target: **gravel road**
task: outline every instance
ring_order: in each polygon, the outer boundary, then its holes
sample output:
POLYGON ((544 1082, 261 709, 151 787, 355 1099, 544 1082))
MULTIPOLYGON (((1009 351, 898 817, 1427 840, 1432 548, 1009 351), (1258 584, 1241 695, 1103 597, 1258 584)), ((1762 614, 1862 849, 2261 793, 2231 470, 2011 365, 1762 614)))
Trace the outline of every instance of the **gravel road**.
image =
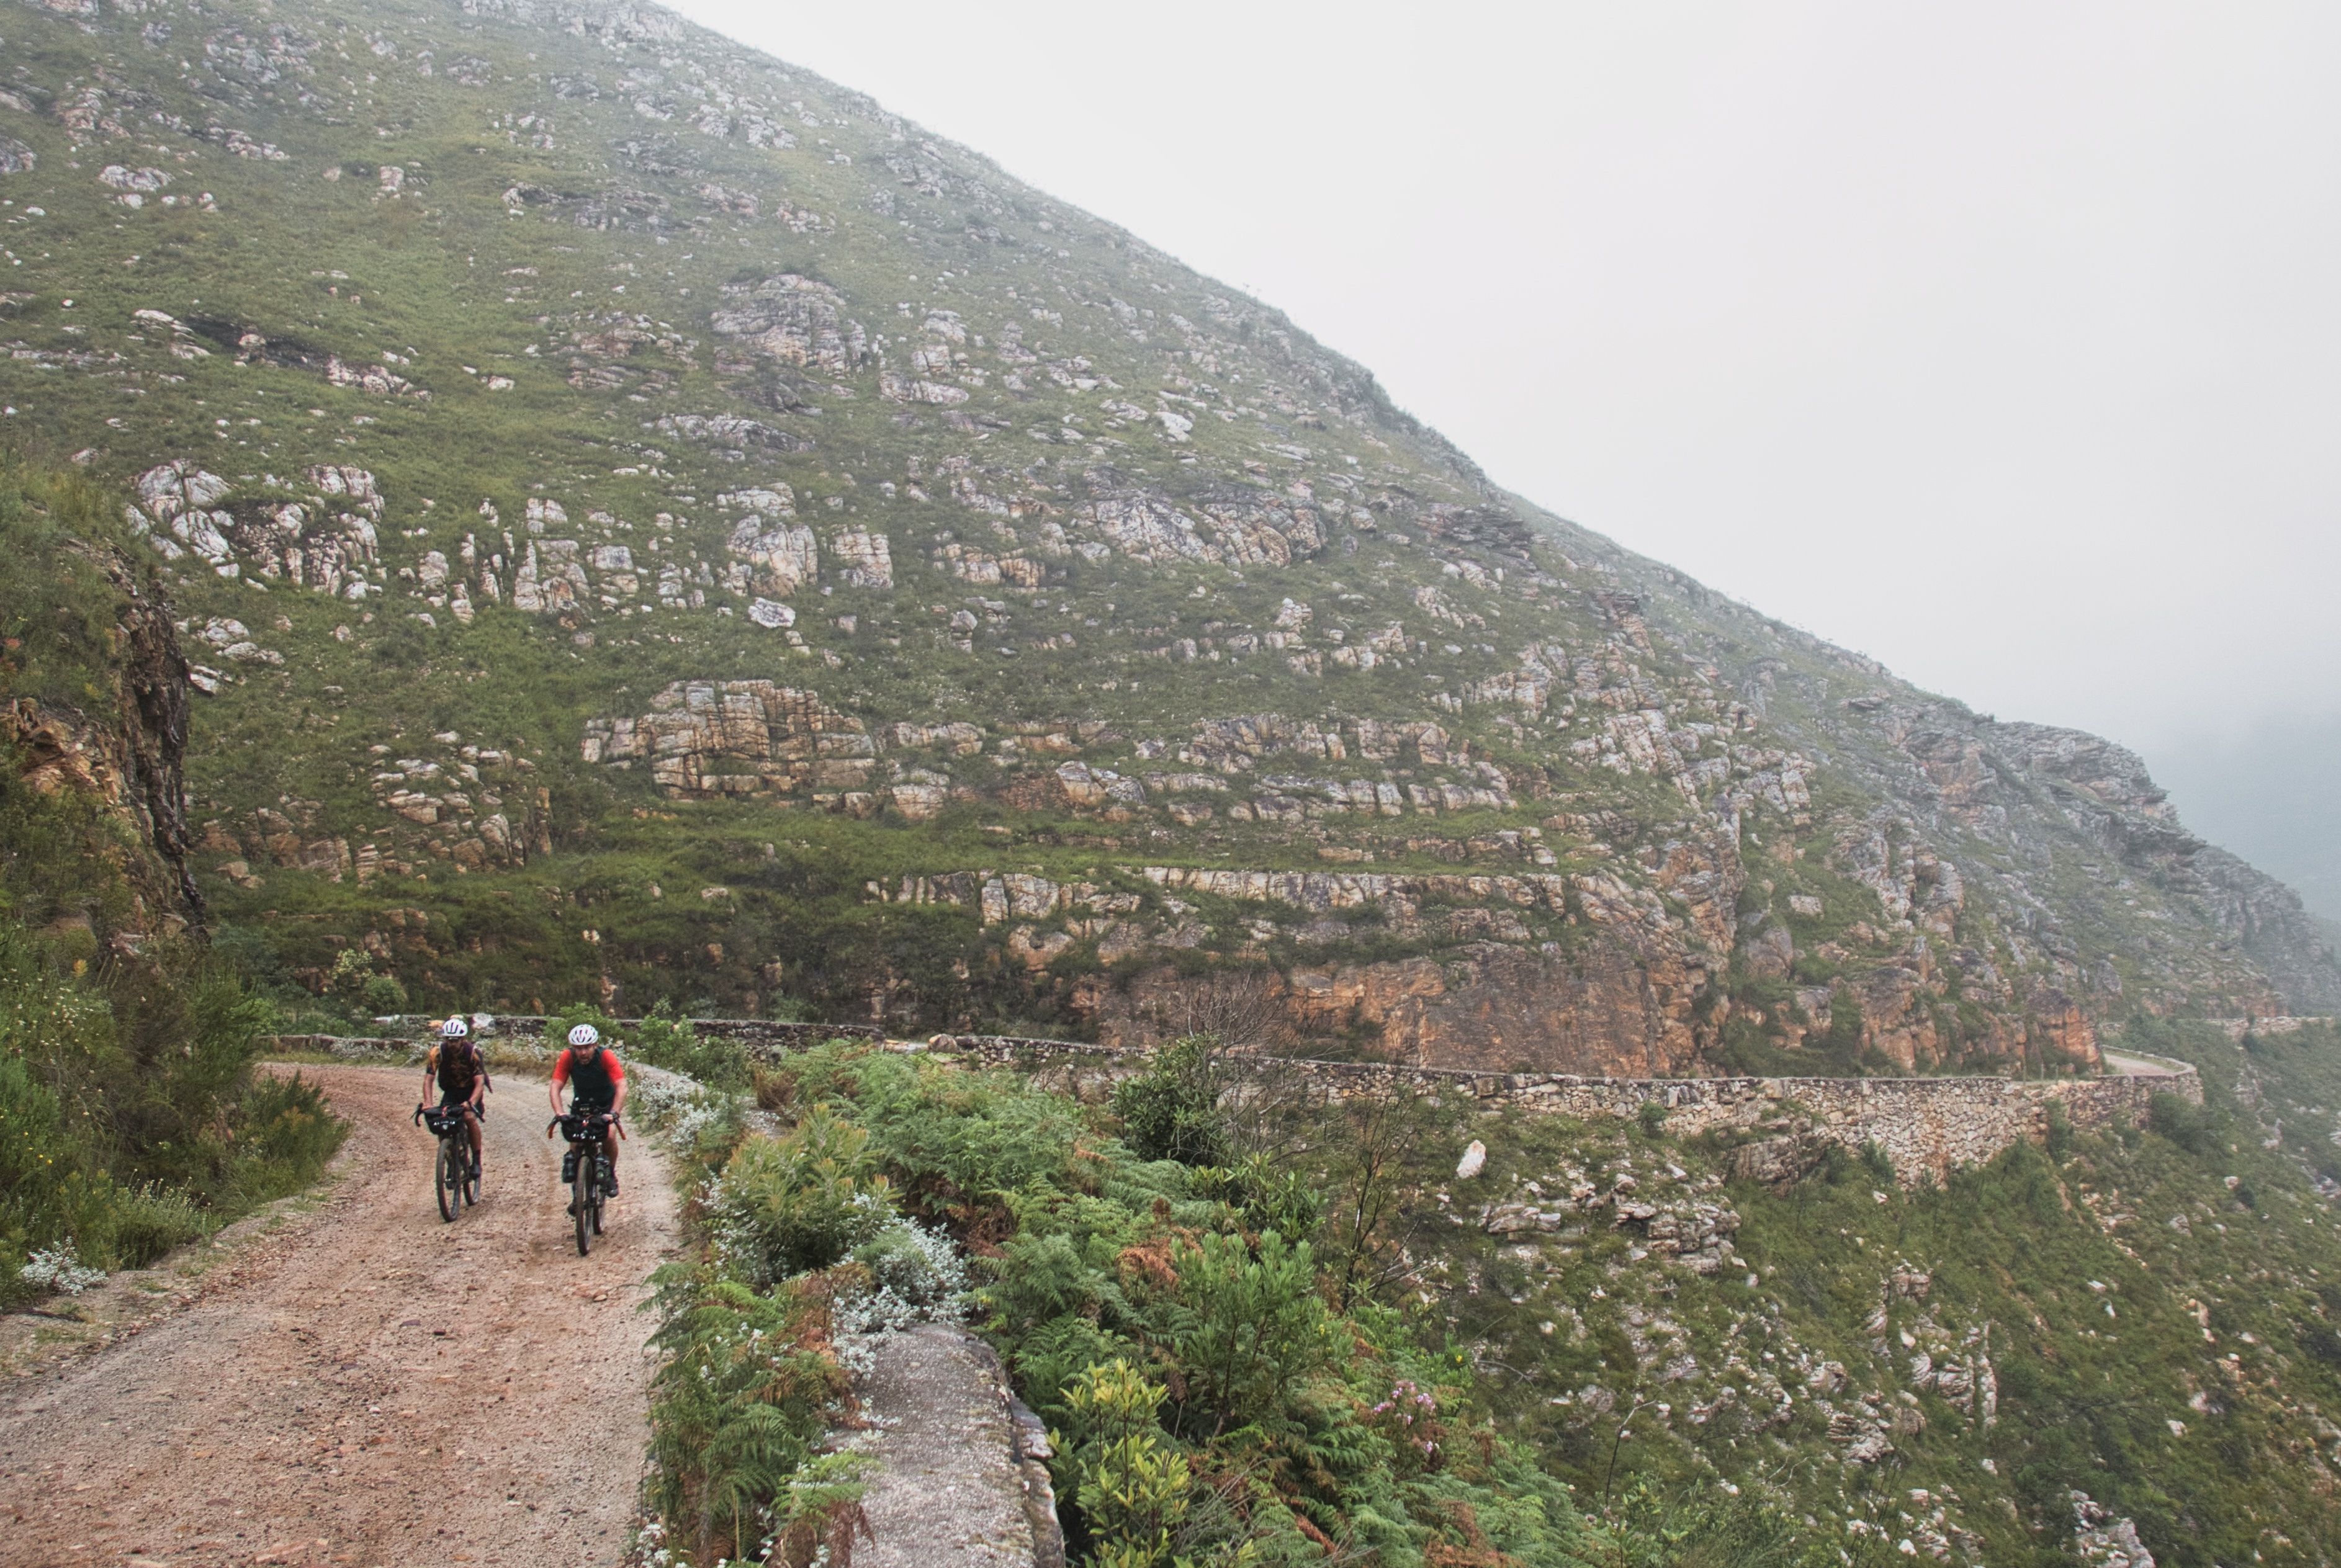
POLYGON ((408 1124, 421 1075, 408 1068, 306 1067, 354 1126, 328 1197, 305 1216, 253 1242, 206 1293, 124 1341, 0 1388, 0 1562, 7 1564, 341 1565, 488 1564, 550 1568, 615 1563, 633 1516, 646 1433, 645 1276, 674 1246, 672 1188, 644 1140, 624 1146, 624 1191, 592 1257, 576 1256, 539 1081, 507 1079, 490 1101, 483 1203, 448 1226, 433 1204, 430 1138, 408 1124))

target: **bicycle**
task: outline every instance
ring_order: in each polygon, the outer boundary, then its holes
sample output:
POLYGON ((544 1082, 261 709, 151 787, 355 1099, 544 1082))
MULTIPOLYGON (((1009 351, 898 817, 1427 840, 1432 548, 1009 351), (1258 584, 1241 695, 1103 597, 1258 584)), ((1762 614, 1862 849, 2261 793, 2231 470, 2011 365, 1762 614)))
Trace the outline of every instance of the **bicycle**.
POLYGON ((618 1127, 617 1118, 604 1112, 570 1112, 557 1116, 548 1123, 548 1135, 558 1126, 569 1144, 563 1159, 562 1180, 572 1191, 570 1212, 573 1219, 577 1248, 581 1256, 590 1255, 591 1236, 603 1232, 603 1210, 613 1169, 603 1144, 609 1131, 618 1127))
MULTIPOLYGON (((434 1188, 443 1220, 453 1223, 466 1204, 476 1205, 479 1199, 479 1174, 473 1163, 469 1133, 462 1105, 434 1107, 419 1104, 414 1114, 415 1123, 427 1126, 438 1143, 434 1169, 434 1188)), ((484 1118, 484 1107, 475 1107, 473 1113, 484 1118)))

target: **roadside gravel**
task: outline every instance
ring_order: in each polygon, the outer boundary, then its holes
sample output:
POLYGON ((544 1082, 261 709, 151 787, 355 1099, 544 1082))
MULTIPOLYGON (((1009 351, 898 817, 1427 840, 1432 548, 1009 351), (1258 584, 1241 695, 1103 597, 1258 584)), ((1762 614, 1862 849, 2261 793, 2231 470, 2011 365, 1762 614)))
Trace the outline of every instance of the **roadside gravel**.
POLYGON ((377 1565, 474 1563, 532 1568, 616 1563, 633 1513, 646 1433, 645 1276, 675 1245, 673 1188, 645 1140, 625 1146, 624 1191, 592 1257, 576 1256, 558 1177, 559 1144, 545 1140, 541 1083, 507 1079, 490 1103, 483 1203, 448 1226, 432 1200, 429 1138, 408 1124, 420 1075, 407 1068, 310 1067, 354 1130, 323 1199, 236 1244, 234 1258, 184 1288, 166 1283, 98 1349, 58 1359, 0 1388, 0 1559, 11 1563, 377 1565))

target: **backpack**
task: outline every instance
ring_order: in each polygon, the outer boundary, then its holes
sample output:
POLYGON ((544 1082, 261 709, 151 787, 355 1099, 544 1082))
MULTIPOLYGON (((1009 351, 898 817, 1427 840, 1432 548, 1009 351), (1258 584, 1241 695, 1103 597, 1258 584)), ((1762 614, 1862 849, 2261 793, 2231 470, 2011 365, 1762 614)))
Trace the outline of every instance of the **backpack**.
POLYGON ((484 1077, 484 1067, 475 1044, 467 1037, 443 1041, 438 1048, 436 1067, 437 1082, 443 1095, 453 1100, 468 1100, 480 1079, 484 1077))

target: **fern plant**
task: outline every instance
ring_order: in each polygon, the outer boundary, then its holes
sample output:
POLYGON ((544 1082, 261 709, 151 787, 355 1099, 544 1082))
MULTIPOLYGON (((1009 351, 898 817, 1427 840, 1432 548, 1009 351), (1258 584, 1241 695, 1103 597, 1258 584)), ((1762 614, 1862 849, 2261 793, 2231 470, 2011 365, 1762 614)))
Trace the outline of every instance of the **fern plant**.
POLYGON ((830 1267, 886 1227, 896 1215, 890 1178, 877 1171, 868 1130, 825 1106, 816 1104, 784 1136, 751 1136, 741 1143, 707 1196, 719 1253, 740 1278, 764 1285, 799 1273, 830 1267))
POLYGON ((758 1546, 776 1521, 768 1509, 772 1499, 792 1496, 800 1482, 818 1480, 824 1507, 843 1498, 856 1474, 843 1456, 826 1456, 817 1475, 807 1476, 827 1425, 826 1409, 849 1393, 847 1374, 822 1348, 818 1293, 801 1286, 765 1295, 702 1267, 670 1267, 657 1276, 664 1323, 652 1338, 663 1359, 652 1384, 650 1502, 656 1515, 692 1534, 697 1560, 739 1559, 758 1546))

